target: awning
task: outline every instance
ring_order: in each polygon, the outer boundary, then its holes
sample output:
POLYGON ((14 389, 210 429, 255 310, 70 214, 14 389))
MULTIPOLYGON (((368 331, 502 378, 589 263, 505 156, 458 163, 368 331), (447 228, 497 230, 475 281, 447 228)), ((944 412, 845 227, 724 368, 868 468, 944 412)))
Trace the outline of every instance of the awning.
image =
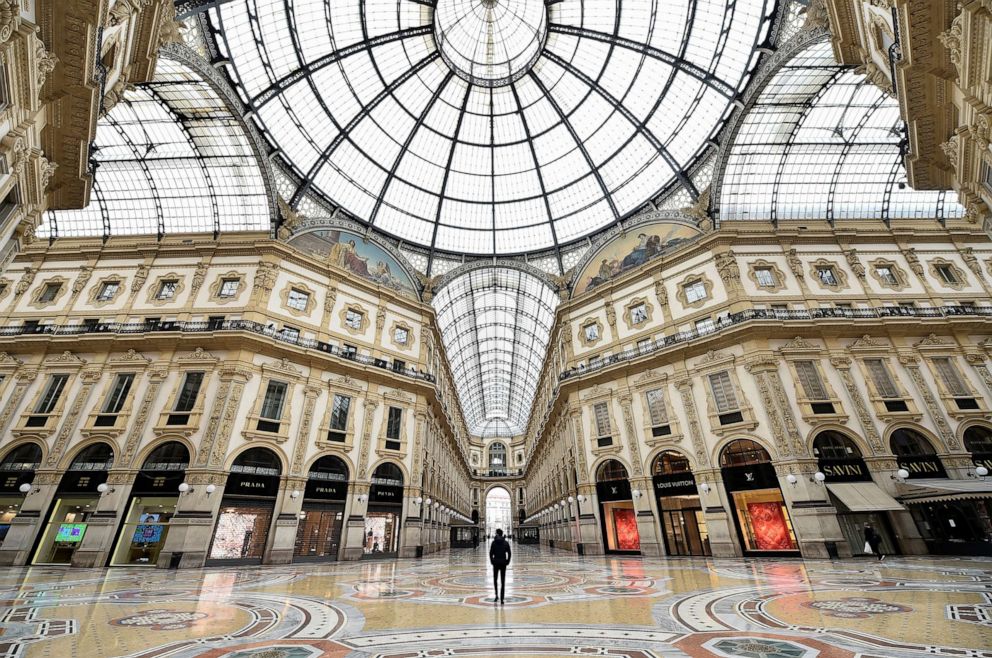
POLYGON ((918 479, 905 481, 904 486, 910 490, 898 498, 907 504, 917 504, 953 500, 976 499, 992 497, 992 479, 918 479))
POLYGON ((852 483, 826 483, 827 488, 849 511, 854 512, 900 511, 905 509, 901 504, 882 490, 873 482, 856 482, 852 483))

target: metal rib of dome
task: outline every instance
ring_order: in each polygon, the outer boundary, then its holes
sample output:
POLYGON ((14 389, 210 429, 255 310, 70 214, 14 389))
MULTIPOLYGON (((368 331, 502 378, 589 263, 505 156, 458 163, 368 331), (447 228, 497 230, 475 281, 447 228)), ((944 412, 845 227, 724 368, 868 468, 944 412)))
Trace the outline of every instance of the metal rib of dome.
POLYGON ((278 160, 297 178, 290 199, 295 207, 312 195, 389 235, 442 253, 515 254, 545 250, 578 241, 632 213, 673 181, 682 184, 694 199, 698 193, 686 173, 727 120, 759 57, 756 47, 768 36, 775 8, 772 0, 650 0, 635 2, 515 0, 230 0, 207 10, 217 49, 251 116, 273 145, 278 160))

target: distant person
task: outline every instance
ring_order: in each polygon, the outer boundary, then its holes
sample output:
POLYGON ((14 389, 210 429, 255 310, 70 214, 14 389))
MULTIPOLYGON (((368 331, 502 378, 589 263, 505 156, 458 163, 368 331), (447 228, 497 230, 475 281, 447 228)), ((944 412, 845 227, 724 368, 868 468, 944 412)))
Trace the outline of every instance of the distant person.
POLYGON ((884 560, 885 556, 881 550, 881 544, 882 538, 869 523, 865 523, 864 528, 864 534, 866 545, 870 550, 871 553, 877 556, 878 560, 884 560))
POLYGON ((499 605, 504 605, 505 583, 506 569, 511 559, 511 550, 509 544, 504 537, 502 529, 497 529, 495 538, 490 547, 489 556, 494 572, 494 591, 495 595, 494 606, 497 598, 499 605))

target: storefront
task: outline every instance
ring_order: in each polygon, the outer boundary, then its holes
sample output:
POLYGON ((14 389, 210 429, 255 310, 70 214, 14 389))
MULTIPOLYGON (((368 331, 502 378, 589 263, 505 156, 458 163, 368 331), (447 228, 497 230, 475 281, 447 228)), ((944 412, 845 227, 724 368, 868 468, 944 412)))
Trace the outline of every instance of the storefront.
POLYGON ((75 458, 61 479, 33 553, 32 564, 70 564, 73 555, 80 545, 88 527, 88 520, 96 512, 100 496, 98 486, 106 482, 114 457, 113 449, 106 443, 97 443, 84 448, 75 458))
MULTIPOLYGON (((900 467, 907 472, 906 494, 899 498, 909 509, 916 525, 931 554, 944 555, 992 555, 992 482, 988 478, 950 479, 930 441, 920 433, 910 429, 898 429, 890 436, 890 445, 900 467)), ((966 434, 968 449, 980 448, 983 444, 966 434)), ((982 459, 982 453, 978 452, 978 459, 982 459)))
POLYGON ((679 453, 667 451, 660 454, 655 460, 652 468, 654 493, 656 497, 667 555, 674 556, 709 556, 711 552, 705 518, 702 509, 695 480, 687 458, 679 453))
POLYGON ((42 453, 41 447, 33 443, 24 443, 9 451, 0 464, 0 544, 1 546, 10 528, 11 522, 18 514, 25 497, 25 493, 21 491, 21 487, 26 484, 30 486, 34 479, 35 471, 41 463, 42 453))
POLYGON ((899 553, 889 517, 889 512, 905 511, 904 507, 875 484, 858 446, 851 439, 837 431, 827 430, 817 435, 813 444, 813 454, 818 460, 818 470, 824 474, 824 481, 829 497, 837 512, 837 519, 846 541, 853 555, 865 555, 865 525, 871 526, 882 539, 881 550, 888 555, 899 553))
POLYGON ((180 442, 168 442, 157 448, 149 455, 136 477, 126 509, 126 513, 115 543, 115 548, 111 558, 111 566, 155 566, 169 530, 169 522, 175 513, 179 495, 178 487, 184 480, 190 457, 188 449, 180 442))
POLYGON ((347 466, 341 459, 335 456, 326 456, 317 460, 310 469, 304 493, 304 499, 294 549, 294 561, 332 561, 338 559, 340 547, 349 476, 347 466))
POLYGON ((517 529, 515 541, 521 544, 538 544, 540 540, 539 529, 537 526, 526 526, 520 525, 517 529))
POLYGON ((768 453, 756 442, 746 439, 738 439, 727 445, 721 453, 720 461, 722 477, 744 556, 799 556, 799 549, 787 507, 768 453))
POLYGON ((263 448, 252 448, 240 454, 232 465, 225 487, 215 530, 206 564, 260 564, 264 556, 280 484, 281 467, 278 457, 270 450, 263 448))
POLYGON ((371 480, 368 509, 365 519, 365 535, 363 552, 366 557, 384 557, 395 556, 399 547, 404 481, 402 472, 397 465, 386 462, 377 467, 371 480))
POLYGON ((450 546, 453 548, 470 548, 476 546, 478 534, 478 529, 473 526, 452 526, 450 529, 450 546))
POLYGON ((615 460, 608 460, 601 465, 597 472, 597 495, 600 506, 601 525, 604 539, 604 550, 608 553, 620 553, 631 554, 640 552, 639 534, 636 515, 627 471, 621 463, 615 460))

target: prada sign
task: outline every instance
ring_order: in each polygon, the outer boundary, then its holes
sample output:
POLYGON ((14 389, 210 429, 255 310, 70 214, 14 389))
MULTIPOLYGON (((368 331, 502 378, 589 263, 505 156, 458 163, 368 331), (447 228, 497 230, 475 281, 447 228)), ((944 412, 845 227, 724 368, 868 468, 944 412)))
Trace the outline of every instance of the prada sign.
POLYGON ((772 463, 762 463, 742 466, 726 467, 722 469, 723 480, 728 491, 734 491, 758 489, 779 488, 779 484, 772 463))
POLYGON ((263 497, 276 497, 279 487, 279 476, 269 476, 234 472, 229 475, 225 488, 224 495, 233 495, 263 497))
POLYGON ((922 455, 924 456, 902 457, 897 457, 897 462, 900 468, 904 469, 909 472, 909 479, 934 478, 946 478, 948 477, 942 463, 937 456, 931 455, 922 455))
POLYGON ((600 502, 607 502, 619 500, 632 500, 630 484, 628 480, 611 480, 609 481, 597 482, 597 495, 600 502))
POLYGON ((386 503, 401 504, 403 499, 403 487, 399 486, 383 485, 374 484, 371 488, 369 498, 369 502, 386 503))
POLYGON ((819 470, 826 476, 826 482, 833 482, 837 483, 846 482, 850 482, 871 481, 871 476, 866 464, 861 458, 853 458, 851 459, 823 459, 819 460, 818 465, 819 470))
POLYGON ((348 483, 344 481, 311 479, 307 482, 304 495, 304 498, 318 500, 345 500, 347 496, 348 483))
POLYGON ((698 495, 695 480, 693 474, 681 473, 682 474, 660 475, 653 476, 653 484, 656 495, 660 497, 669 496, 698 495))

